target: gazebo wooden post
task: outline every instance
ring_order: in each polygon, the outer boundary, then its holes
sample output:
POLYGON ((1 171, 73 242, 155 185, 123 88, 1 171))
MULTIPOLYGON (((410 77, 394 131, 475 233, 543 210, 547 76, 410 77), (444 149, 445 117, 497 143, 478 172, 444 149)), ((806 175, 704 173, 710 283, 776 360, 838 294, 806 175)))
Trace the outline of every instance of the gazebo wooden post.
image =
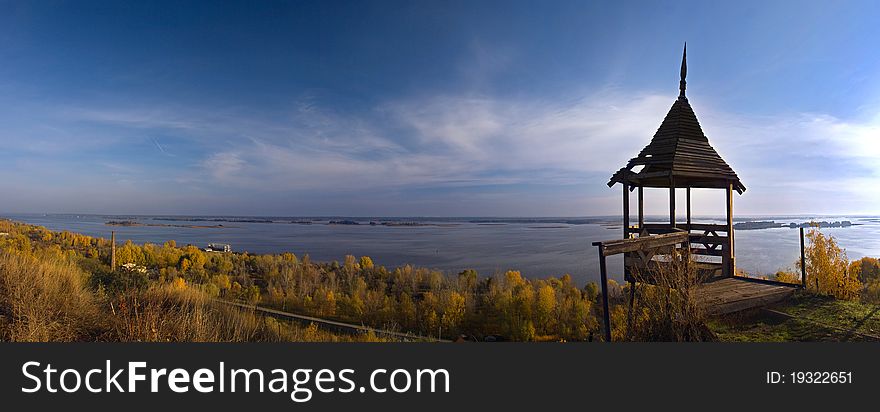
POLYGON ((629 217, 630 212, 629 208, 630 204, 629 193, 629 185, 625 182, 622 184, 623 188, 623 238, 625 239, 629 238, 629 230, 630 222, 629 217))
POLYGON ((686 191, 686 208, 687 218, 686 216, 687 230, 690 231, 691 229, 691 222, 692 224, 691 215, 691 188, 687 186, 686 191))
POLYGON ((669 200, 670 224, 671 229, 674 230, 676 226, 676 218, 675 214, 676 214, 675 184, 674 179, 670 177, 669 200))
POLYGON ((643 190, 643 186, 638 186, 638 208, 639 230, 640 234, 644 232, 644 211, 643 190))
MULTIPOLYGON (((624 239, 629 239, 630 237, 629 229, 630 223, 629 217, 630 211, 630 192, 628 182, 623 182, 623 205, 624 239)), ((629 329, 631 324, 635 295, 636 283, 629 272, 625 261, 628 254, 624 254, 624 274, 630 277, 629 283, 630 293, 629 307, 627 324, 629 329)), ((642 210, 641 195, 639 197, 639 209, 640 231, 641 231, 642 210)))

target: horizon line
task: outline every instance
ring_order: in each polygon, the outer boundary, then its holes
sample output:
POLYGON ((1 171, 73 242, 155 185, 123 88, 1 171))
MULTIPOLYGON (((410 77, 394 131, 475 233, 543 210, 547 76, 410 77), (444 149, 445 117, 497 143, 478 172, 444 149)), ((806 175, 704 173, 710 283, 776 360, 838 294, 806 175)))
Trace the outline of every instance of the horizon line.
MULTIPOLYGON (((624 214, 600 214, 571 216, 535 215, 531 216, 513 215, 416 215, 351 215, 333 214, 315 215, 311 214, 297 215, 241 214, 185 214, 163 213, 101 213, 53 212, 0 212, 0 217, 6 217, 14 215, 47 215, 105 216, 122 217, 128 216, 137 217, 236 217, 259 218, 374 218, 378 219, 389 218, 457 218, 461 219, 470 218, 524 219, 547 219, 551 218, 566 219, 601 218, 622 218, 624 214)), ((880 212, 875 214, 865 213, 777 213, 745 214, 734 216, 734 220, 744 217, 871 217, 880 216, 880 212)), ((723 214, 691 214, 695 218, 702 218, 724 216, 723 214)), ((659 217, 668 218, 667 214, 645 214, 644 217, 659 217)), ((676 217, 686 218, 686 215, 677 215, 676 217)), ((638 216, 631 213, 630 218, 638 216)))

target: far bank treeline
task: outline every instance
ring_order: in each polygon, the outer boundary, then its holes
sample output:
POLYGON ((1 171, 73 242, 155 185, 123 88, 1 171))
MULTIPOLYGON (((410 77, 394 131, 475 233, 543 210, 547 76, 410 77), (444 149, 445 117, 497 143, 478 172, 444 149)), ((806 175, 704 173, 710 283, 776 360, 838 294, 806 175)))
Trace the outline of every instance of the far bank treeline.
POLYGON ((110 271, 110 242, 106 239, 67 232, 53 232, 41 227, 0 220, 0 248, 26 253, 39 250, 73 262, 89 274, 92 286, 110 293, 146 287, 156 283, 174 284, 179 287, 196 287, 218 298, 242 301, 297 313, 339 320, 386 329, 448 339, 463 334, 480 337, 499 335, 510 340, 588 340, 599 329, 596 302, 599 288, 593 282, 580 289, 568 276, 530 281, 514 270, 484 278, 472 269, 451 275, 438 271, 408 266, 392 269, 375 265, 369 257, 346 256, 343 262, 312 262, 307 255, 299 257, 291 253, 256 255, 244 253, 210 253, 191 245, 179 247, 171 240, 162 245, 150 244, 138 245, 129 241, 117 247, 117 271, 110 271))

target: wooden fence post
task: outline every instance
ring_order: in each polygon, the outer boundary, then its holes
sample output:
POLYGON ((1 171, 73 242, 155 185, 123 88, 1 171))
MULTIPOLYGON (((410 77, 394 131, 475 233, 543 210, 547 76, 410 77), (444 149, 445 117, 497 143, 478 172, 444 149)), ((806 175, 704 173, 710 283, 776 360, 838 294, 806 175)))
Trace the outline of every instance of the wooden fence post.
POLYGON ((606 259, 602 242, 598 242, 593 244, 598 246, 600 269, 601 286, 603 298, 603 315, 605 338, 606 342, 612 342, 609 307, 609 301, 607 279, 606 259))
MULTIPOLYGON (((806 290, 807 288, 806 266, 805 259, 805 246, 804 233, 804 229, 802 226, 799 228, 800 236, 800 244, 801 266, 802 288, 806 290)), ((818 291, 818 282, 817 284, 817 293, 818 291)))

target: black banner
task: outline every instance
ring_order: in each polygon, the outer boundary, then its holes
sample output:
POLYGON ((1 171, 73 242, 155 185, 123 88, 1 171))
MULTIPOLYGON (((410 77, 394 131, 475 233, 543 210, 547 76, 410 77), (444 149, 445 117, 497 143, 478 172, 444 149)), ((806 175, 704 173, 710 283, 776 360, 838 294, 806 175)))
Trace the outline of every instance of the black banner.
POLYGON ((213 410, 251 410, 264 407, 307 410, 441 410, 538 410, 549 407, 588 409, 600 406, 626 410, 634 408, 691 409, 794 407, 843 406, 855 401, 872 401, 880 380, 878 345, 849 343, 821 344, 426 344, 0 344, 3 404, 18 406, 6 410, 50 410, 155 410, 159 408, 213 410), (129 388, 129 368, 132 364, 140 378, 129 388), (230 378, 230 370, 246 370, 230 378))

